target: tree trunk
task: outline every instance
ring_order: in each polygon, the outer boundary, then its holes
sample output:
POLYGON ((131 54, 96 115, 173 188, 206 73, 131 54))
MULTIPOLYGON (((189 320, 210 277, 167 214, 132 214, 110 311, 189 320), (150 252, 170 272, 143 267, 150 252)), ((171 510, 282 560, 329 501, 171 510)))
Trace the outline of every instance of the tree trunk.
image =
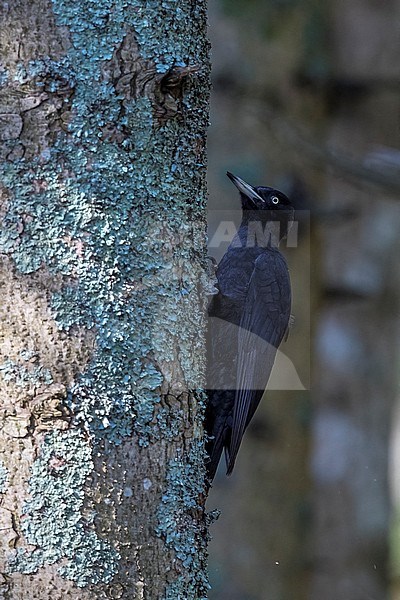
POLYGON ((205 1, 146 3, 129 0, 61 2, 19 0, 2 6, 0 85, 1 192, 0 283, 1 344, 0 349, 0 527, 2 531, 0 597, 12 600, 77 598, 198 599, 206 597, 206 526, 203 501, 202 382, 204 363, 204 308, 202 304, 205 256, 205 136, 207 121, 209 67, 205 1))

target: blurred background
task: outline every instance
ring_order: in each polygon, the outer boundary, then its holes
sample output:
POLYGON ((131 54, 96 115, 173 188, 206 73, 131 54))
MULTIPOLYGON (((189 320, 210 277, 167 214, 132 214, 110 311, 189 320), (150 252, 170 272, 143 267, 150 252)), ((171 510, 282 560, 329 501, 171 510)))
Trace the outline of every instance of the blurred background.
POLYGON ((211 527, 210 562, 211 600, 400 600, 400 405, 399 401, 400 184, 400 4, 398 0, 210 0, 210 31, 213 65, 213 86, 209 143, 209 200, 211 220, 217 210, 238 210, 238 194, 224 173, 229 170, 255 185, 273 185, 289 195, 300 212, 298 246, 284 249, 291 269, 295 323, 283 352, 290 357, 306 389, 269 390, 245 436, 233 476, 226 478, 223 467, 218 473, 208 503, 208 509, 220 508, 221 516, 211 527))

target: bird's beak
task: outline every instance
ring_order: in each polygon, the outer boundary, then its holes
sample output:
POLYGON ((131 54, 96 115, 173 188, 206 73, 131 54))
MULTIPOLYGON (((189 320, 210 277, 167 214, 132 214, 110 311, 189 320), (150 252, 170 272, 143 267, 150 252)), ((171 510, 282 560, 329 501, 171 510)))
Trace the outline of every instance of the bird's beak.
POLYGON ((254 200, 258 200, 264 202, 263 198, 259 195, 251 185, 245 182, 245 181, 229 172, 227 172, 227 175, 234 184, 238 189, 239 191, 250 199, 254 201, 254 200))

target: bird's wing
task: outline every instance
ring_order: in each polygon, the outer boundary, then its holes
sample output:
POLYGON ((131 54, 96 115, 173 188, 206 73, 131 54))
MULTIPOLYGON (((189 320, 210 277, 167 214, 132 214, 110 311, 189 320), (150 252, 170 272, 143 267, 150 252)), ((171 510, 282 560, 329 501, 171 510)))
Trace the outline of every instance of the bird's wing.
POLYGON ((232 471, 244 432, 258 405, 269 379, 278 346, 281 342, 287 328, 290 314, 291 296, 289 275, 285 259, 278 251, 269 251, 263 253, 256 259, 248 287, 242 316, 238 332, 238 349, 236 389, 231 438, 228 451, 229 459, 227 466, 227 474, 232 471))

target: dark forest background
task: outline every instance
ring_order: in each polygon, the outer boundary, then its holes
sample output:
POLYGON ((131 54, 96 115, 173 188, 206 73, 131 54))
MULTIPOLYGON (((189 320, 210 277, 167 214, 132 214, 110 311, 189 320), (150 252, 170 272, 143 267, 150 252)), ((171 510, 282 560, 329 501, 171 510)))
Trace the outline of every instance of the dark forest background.
POLYGON ((271 185, 289 194, 300 211, 298 246, 286 249, 293 282, 295 324, 288 341, 281 349, 295 367, 303 386, 268 392, 245 438, 234 474, 228 479, 221 468, 210 496, 209 508, 221 508, 221 517, 212 527, 210 554, 211 600, 379 600, 400 598, 400 530, 397 522, 400 491, 399 336, 400 244, 400 148, 399 144, 400 6, 399 1, 333 0, 321 3, 314 0, 210 0, 210 33, 213 50, 213 85, 209 155, 210 221, 217 210, 238 210, 237 193, 225 175, 227 169, 255 185, 271 185))

